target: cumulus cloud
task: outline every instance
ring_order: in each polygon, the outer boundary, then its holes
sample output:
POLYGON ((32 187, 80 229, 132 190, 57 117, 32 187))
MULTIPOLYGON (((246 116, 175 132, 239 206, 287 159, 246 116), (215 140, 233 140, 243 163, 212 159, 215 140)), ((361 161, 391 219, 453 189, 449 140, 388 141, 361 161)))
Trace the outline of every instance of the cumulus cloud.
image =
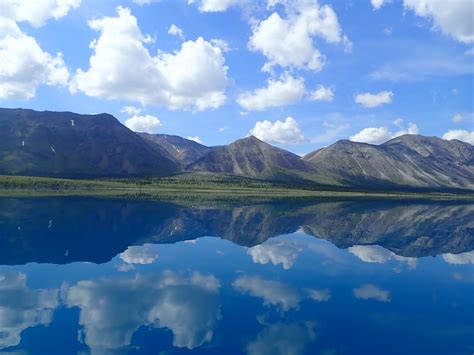
POLYGON ((237 101, 246 111, 262 111, 267 109, 267 108, 287 105, 295 103, 301 99, 304 94, 305 90, 304 80, 301 78, 296 78, 287 73, 285 73, 279 80, 271 78, 267 82, 267 86, 264 88, 257 89, 252 92, 246 92, 238 96, 237 101))
POLYGON ((174 24, 172 24, 169 29, 168 31, 168 35, 169 34, 180 37, 182 39, 184 39, 184 34, 183 30, 174 24))
POLYGON ((366 93, 362 93, 355 95, 354 100, 357 103, 367 108, 371 108, 381 106, 381 105, 388 104, 392 102, 393 95, 393 91, 382 91, 376 94, 366 93))
POLYGON ((309 0, 307 1, 269 1, 269 8, 275 7, 279 3, 285 6, 286 17, 281 17, 278 12, 274 12, 267 18, 254 24, 252 28, 252 34, 247 45, 251 51, 260 52, 267 58, 267 62, 262 69, 270 72, 275 65, 285 68, 294 68, 320 71, 324 64, 324 57, 314 43, 317 37, 324 39, 327 43, 343 43, 348 48, 349 38, 343 36, 336 14, 330 5, 319 5, 317 0, 309 0))
POLYGON ((188 0, 188 4, 193 4, 198 3, 198 8, 200 12, 222 12, 227 11, 230 7, 238 5, 242 5, 249 0, 188 0))
POLYGON ((173 346, 193 349, 211 341, 218 321, 221 317, 218 291, 220 286, 218 280, 214 276, 195 273, 187 275, 169 271, 159 275, 150 275, 144 276, 140 274, 133 278, 117 279, 103 279, 95 281, 80 281, 65 292, 65 303, 70 307, 79 307, 80 311, 79 323, 83 328, 83 341, 90 347, 92 352, 98 354, 118 352, 124 347, 129 345, 133 334, 140 326, 147 326, 157 328, 168 328, 173 334, 173 346))
POLYGON ((53 86, 63 86, 67 85, 69 77, 69 73, 63 60, 61 52, 53 55, 43 51, 36 40, 22 32, 16 23, 10 19, 0 16, 0 61, 2 64, 0 67, 0 99, 15 99, 24 100, 29 99, 35 96, 38 86, 42 84, 53 86))
POLYGON ((53 318, 54 311, 58 305, 58 290, 32 289, 27 288, 26 284, 27 278, 25 274, 17 272, 5 272, 0 274, 0 349, 18 345, 21 340, 21 335, 22 331, 28 328, 40 325, 49 325, 53 318))
POLYGON ((353 293, 356 298, 364 300, 369 300, 371 299, 386 303, 391 301, 391 296, 389 291, 381 289, 373 284, 365 284, 353 290, 353 293))
POLYGON ((417 264, 417 258, 399 256, 392 252, 380 246, 376 245, 358 245, 348 248, 349 252, 357 257, 364 262, 369 263, 377 263, 382 264, 386 263, 391 260, 402 262, 406 262, 410 269, 416 268, 417 264))
POLYGON ((233 287, 238 291, 245 294, 246 293, 252 296, 262 298, 265 305, 271 305, 280 307, 284 312, 297 306, 300 300, 300 296, 297 291, 288 285, 277 281, 265 280, 258 276, 241 276, 233 282, 233 287))
POLYGON ((474 8, 471 1, 467 0, 450 1, 436 0, 404 0, 404 5, 405 9, 413 11, 416 15, 430 20, 433 24, 433 29, 438 30, 460 42, 467 43, 474 43, 474 23, 472 19, 474 18, 474 8))
POLYGON ((158 253, 156 249, 152 244, 146 244, 142 246, 129 246, 126 251, 125 251, 118 256, 126 263, 129 264, 151 264, 155 262, 158 257, 158 253))
POLYGON ((190 140, 197 142, 195 143, 203 144, 203 142, 199 136, 188 136, 187 139, 190 140))
POLYGON ((331 297, 331 295, 330 290, 326 288, 327 289, 309 289, 307 290, 309 298, 317 302, 324 302, 328 301, 331 297))
POLYGON ((471 252, 467 252, 458 254, 445 253, 447 254, 442 254, 442 257, 444 261, 450 264, 462 265, 465 264, 474 264, 474 251, 469 251, 471 252))
POLYGON ((279 120, 273 122, 266 120, 257 122, 252 130, 251 128, 250 134, 268 143, 291 144, 297 144, 305 142, 305 138, 295 119, 291 117, 287 117, 284 122, 279 120))
POLYGON ((409 122, 407 129, 401 129, 395 132, 390 131, 388 127, 372 127, 366 128, 354 135, 349 138, 351 141, 358 142, 373 144, 380 144, 385 142, 396 137, 407 134, 418 134, 418 128, 416 124, 409 122))
POLYGON ((315 91, 310 94, 309 99, 312 101, 325 101, 329 102, 333 100, 334 96, 334 93, 331 88, 320 85, 315 91))
POLYGON ((47 20, 53 18, 57 20, 67 15, 70 10, 79 7, 81 0, 48 0, 34 1, 12 0, 0 1, 0 17, 4 17, 16 22, 28 22, 35 27, 40 27, 45 24, 47 20))
POLYGON ((290 324, 278 323, 266 326, 258 335, 256 339, 248 343, 246 350, 247 354, 252 355, 270 355, 301 354, 307 353, 308 347, 316 339, 315 324, 312 322, 295 322, 290 324))
POLYGON ((147 114, 148 115, 135 115, 125 121, 123 124, 131 130, 136 132, 157 133, 159 129, 162 125, 160 120, 155 116, 147 114))
POLYGON ((386 4, 390 2, 390 0, 371 0, 371 4, 374 10, 378 10, 379 9, 386 4))
POLYGON ((450 130, 443 134, 442 138, 446 140, 454 140, 454 139, 458 140, 474 145, 474 131, 460 130, 450 130))
POLYGON ((225 89, 227 81, 227 71, 221 49, 200 37, 195 41, 187 41, 182 44, 180 49, 173 53, 158 52, 157 56, 152 56, 144 45, 148 37, 143 35, 138 26, 137 21, 128 8, 117 7, 117 17, 106 17, 89 21, 89 26, 94 30, 100 32, 99 38, 91 42, 91 47, 94 52, 90 58, 90 68, 86 71, 78 69, 70 86, 72 92, 81 91, 89 96, 138 102, 145 104, 163 105, 171 109, 192 108, 198 110, 213 109, 222 105, 225 100, 225 89))
POLYGON ((278 240, 276 241, 270 240, 266 242, 248 249, 247 253, 251 256, 254 263, 267 264, 270 262, 274 265, 278 265, 281 264, 284 269, 287 270, 291 268, 296 260, 299 254, 303 249, 301 245, 295 241, 283 240, 278 240))

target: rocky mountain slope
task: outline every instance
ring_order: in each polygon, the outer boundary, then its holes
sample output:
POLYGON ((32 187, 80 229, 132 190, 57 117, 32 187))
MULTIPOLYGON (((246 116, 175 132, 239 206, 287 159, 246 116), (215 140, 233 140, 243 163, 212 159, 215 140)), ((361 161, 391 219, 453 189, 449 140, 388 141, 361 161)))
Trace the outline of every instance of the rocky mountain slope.
POLYGON ((156 144, 161 147, 174 159, 180 164, 183 168, 194 162, 203 156, 211 150, 210 148, 191 140, 180 137, 175 135, 159 134, 139 133, 140 136, 156 144))
POLYGON ((250 136, 236 141, 228 145, 216 147, 195 162, 189 165, 187 169, 191 171, 201 171, 230 174, 255 178, 280 179, 287 179, 291 177, 298 180, 298 174, 305 173, 310 173, 316 170, 314 167, 303 160, 297 155, 270 145, 261 141, 254 136, 250 136))
POLYGON ((0 109, 0 174, 51 176, 73 177, 158 176, 170 174, 178 168, 176 163, 171 160, 163 149, 148 142, 124 126, 115 118, 109 114, 87 115, 81 115, 69 112, 53 112, 47 111, 41 112, 22 109, 0 109))
POLYGON ((334 184, 356 187, 400 188, 405 187, 433 189, 447 188, 474 189, 474 147, 470 144, 455 140, 449 141, 434 137, 426 137, 418 135, 403 135, 380 145, 373 145, 342 140, 326 148, 318 150, 303 157, 304 160, 312 164, 323 174, 327 177, 334 180, 334 184))

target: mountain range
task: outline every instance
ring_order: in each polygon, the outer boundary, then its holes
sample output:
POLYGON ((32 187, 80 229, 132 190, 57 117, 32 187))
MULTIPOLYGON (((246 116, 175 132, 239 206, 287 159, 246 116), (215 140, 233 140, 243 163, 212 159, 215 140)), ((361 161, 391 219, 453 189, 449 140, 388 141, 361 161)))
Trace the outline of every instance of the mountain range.
POLYGON ((474 190, 474 146, 464 142, 417 135, 403 135, 380 145, 374 145, 343 140, 302 157, 264 142, 253 136, 240 139, 228 145, 209 147, 178 136, 160 134, 134 133, 109 114, 83 115, 67 112, 36 111, 24 109, 0 109, 0 174, 80 178, 87 177, 154 177, 167 176, 184 172, 203 172, 238 176, 294 184, 303 184, 322 187, 369 189, 410 189, 433 190, 474 190))

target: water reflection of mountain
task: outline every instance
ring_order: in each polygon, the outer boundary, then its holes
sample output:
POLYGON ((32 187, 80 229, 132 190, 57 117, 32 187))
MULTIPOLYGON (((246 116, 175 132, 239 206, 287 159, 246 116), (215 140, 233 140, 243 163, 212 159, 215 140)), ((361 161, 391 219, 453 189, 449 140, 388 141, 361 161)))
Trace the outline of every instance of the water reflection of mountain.
POLYGON ((447 202, 395 201, 324 201, 300 204, 294 202, 244 206, 186 207, 164 202, 114 199, 74 198, 59 198, 46 198, 0 199, 0 264, 22 264, 30 262, 66 263, 77 261, 106 262, 131 245, 140 245, 146 243, 172 243, 207 236, 219 237, 243 246, 255 246, 274 236, 291 233, 301 229, 307 234, 328 240, 341 249, 356 245, 379 245, 402 256, 417 257, 447 253, 460 253, 474 250, 474 204, 447 202))

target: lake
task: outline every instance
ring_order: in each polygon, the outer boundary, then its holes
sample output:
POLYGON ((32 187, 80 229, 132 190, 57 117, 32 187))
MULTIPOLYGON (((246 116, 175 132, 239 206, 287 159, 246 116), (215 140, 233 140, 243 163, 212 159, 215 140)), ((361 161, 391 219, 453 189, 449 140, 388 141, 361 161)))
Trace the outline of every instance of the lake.
POLYGON ((301 202, 250 203, 196 202, 175 203, 133 199, 73 197, 46 197, 42 198, 1 198, 0 204, 0 353, 25 354, 413 354, 473 354, 474 347, 474 205, 469 203, 413 200, 317 200, 301 202))

